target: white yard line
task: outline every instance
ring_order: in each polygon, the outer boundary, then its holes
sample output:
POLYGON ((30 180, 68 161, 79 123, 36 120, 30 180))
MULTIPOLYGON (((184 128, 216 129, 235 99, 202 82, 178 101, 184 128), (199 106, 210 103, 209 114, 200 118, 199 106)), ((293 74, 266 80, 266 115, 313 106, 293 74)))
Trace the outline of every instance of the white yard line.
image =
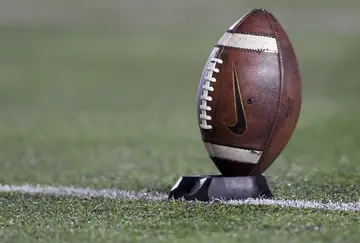
MULTIPOLYGON (((56 187, 51 186, 35 185, 26 184, 24 185, 4 185, 0 184, 0 193, 8 192, 6 193, 16 192, 26 194, 38 194, 58 196, 69 196, 81 198, 90 197, 120 199, 144 199, 153 201, 166 200, 168 196, 167 194, 156 192, 148 192, 144 191, 138 192, 124 190, 110 189, 100 189, 84 188, 60 186, 56 187)), ((334 211, 360 211, 360 201, 352 203, 332 202, 325 203, 313 201, 293 200, 284 200, 262 199, 247 199, 249 200, 235 201, 223 201, 220 203, 226 203, 232 205, 265 205, 286 207, 301 208, 324 209, 334 211)))
POLYGON ((16 192, 26 194, 39 194, 59 196, 71 196, 80 198, 91 197, 101 198, 124 199, 145 199, 154 201, 157 200, 163 200, 167 198, 166 194, 155 192, 149 192, 141 191, 139 192, 123 190, 111 189, 104 189, 82 188, 69 186, 61 186, 53 187, 55 186, 32 185, 28 184, 20 185, 4 185, 0 184, 0 192, 16 192))
POLYGON ((226 202, 233 205, 266 205, 286 207, 299 208, 325 209, 327 210, 336 211, 360 211, 360 201, 358 202, 353 203, 331 202, 325 203, 313 201, 295 200, 283 200, 261 199, 256 199, 258 200, 250 199, 252 200, 236 201, 232 201, 226 202))

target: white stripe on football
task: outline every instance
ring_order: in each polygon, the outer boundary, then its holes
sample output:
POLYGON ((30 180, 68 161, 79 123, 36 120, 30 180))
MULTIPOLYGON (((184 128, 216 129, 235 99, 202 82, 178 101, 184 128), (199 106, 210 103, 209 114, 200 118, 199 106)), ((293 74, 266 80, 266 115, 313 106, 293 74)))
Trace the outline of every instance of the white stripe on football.
POLYGON ((220 39, 217 44, 221 46, 229 47, 238 48, 256 51, 272 53, 278 53, 278 51, 277 42, 275 38, 271 37, 254 35, 248 34, 230 33, 226 32, 220 39))
POLYGON ((241 163, 241 162, 246 163, 257 164, 262 154, 262 151, 254 150, 250 150, 246 149, 236 148, 220 145, 209 143, 204 143, 207 150, 210 156, 210 157, 228 160, 241 163))

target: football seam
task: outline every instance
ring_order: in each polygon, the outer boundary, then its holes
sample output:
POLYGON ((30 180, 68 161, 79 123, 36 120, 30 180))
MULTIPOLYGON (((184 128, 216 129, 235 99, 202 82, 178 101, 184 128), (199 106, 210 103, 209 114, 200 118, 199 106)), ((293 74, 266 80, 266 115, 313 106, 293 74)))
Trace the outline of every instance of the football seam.
POLYGON ((276 55, 279 53, 266 52, 271 50, 269 49, 258 49, 256 50, 244 48, 241 48, 229 46, 218 45, 217 43, 216 47, 222 48, 220 47, 232 49, 234 50, 246 52, 260 54, 265 54, 267 55, 272 54, 276 55))
POLYGON ((228 33, 235 34, 242 34, 251 35, 263 37, 275 38, 275 35, 273 34, 264 33, 260 32, 253 32, 249 31, 239 32, 234 32, 230 30, 225 31, 228 33))
MULTIPOLYGON (((274 120, 271 131, 267 140, 264 147, 263 152, 259 160, 258 166, 254 167, 253 172, 252 170, 251 174, 257 170, 262 161, 263 157, 267 154, 267 150, 269 149, 270 143, 272 139, 272 136, 275 130, 276 125, 277 125, 279 114, 280 114, 281 106, 283 99, 283 98, 284 76, 283 78, 284 71, 282 65, 282 60, 281 58, 282 54, 279 41, 277 41, 278 51, 278 60, 280 76, 280 90, 279 94, 278 107, 274 120)), ((270 23, 273 33, 274 31, 275 39, 277 39, 277 32, 275 31, 274 24, 271 18, 267 15, 267 17, 270 23)))

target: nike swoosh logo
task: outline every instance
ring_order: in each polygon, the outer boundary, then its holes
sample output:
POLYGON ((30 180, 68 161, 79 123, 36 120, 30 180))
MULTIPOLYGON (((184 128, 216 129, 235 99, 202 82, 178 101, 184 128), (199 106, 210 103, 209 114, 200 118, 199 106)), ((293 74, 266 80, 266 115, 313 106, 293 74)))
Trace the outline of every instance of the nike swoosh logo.
POLYGON ((228 129, 231 132, 236 135, 244 135, 247 129, 247 122, 244 107, 242 100, 240 88, 235 64, 233 64, 232 71, 232 75, 234 90, 234 105, 236 121, 233 125, 226 124, 224 121, 224 124, 228 129))

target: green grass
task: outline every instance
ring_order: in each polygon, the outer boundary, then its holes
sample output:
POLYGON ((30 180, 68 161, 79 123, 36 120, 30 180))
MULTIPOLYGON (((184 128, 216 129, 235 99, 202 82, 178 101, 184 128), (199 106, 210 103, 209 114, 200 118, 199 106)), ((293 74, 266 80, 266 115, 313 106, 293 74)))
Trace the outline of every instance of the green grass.
POLYGON ((295 210, 287 208, 274 207, 238 206, 177 202, 124 201, 96 199, 84 200, 67 198, 37 197, 26 197, 14 195, 3 198, 0 202, 8 204, 7 210, 1 209, 0 224, 3 228, 2 233, 6 240, 12 241, 41 242, 100 242, 109 241, 134 242, 138 241, 149 242, 217 242, 221 241, 232 242, 262 242, 265 238, 267 242, 355 242, 360 228, 359 222, 360 218, 359 214, 348 212, 335 212, 320 210, 295 210))
MULTIPOLYGON (((208 158, 200 138, 196 115, 196 95, 199 76, 211 47, 230 23, 253 6, 268 6, 275 13, 288 31, 298 54, 303 80, 303 108, 297 128, 288 146, 266 173, 276 198, 352 202, 359 200, 360 144, 359 114, 358 43, 360 35, 356 25, 347 27, 355 32, 347 33, 341 24, 326 29, 316 22, 309 25, 305 20, 319 17, 315 13, 301 22, 295 18, 316 9, 342 14, 341 23, 360 21, 357 16, 338 11, 336 1, 321 8, 320 1, 303 1, 292 4, 279 1, 273 7, 263 1, 228 1, 228 6, 212 1, 204 6, 204 1, 169 2, 158 0, 151 5, 139 2, 105 0, 101 6, 94 1, 63 1, 53 5, 41 0, 23 1, 3 1, 0 5, 0 164, 0 184, 21 184, 68 185, 137 190, 146 189, 168 192, 179 176, 189 174, 217 173, 216 168, 208 158), (214 8, 220 9, 214 20, 214 8), (295 5, 297 11, 291 15, 295 5)), ((230 242, 239 239, 250 242, 354 242, 359 236, 359 214, 256 206, 234 206, 140 201, 60 199, 48 197, 23 197, 19 195, 3 194, 0 198, 0 237, 9 242, 47 241, 52 242, 147 241, 217 242, 224 239, 230 242)), ((356 5, 346 0, 342 7, 354 13, 356 5)), ((335 23, 333 19, 328 19, 329 24, 335 23)))

